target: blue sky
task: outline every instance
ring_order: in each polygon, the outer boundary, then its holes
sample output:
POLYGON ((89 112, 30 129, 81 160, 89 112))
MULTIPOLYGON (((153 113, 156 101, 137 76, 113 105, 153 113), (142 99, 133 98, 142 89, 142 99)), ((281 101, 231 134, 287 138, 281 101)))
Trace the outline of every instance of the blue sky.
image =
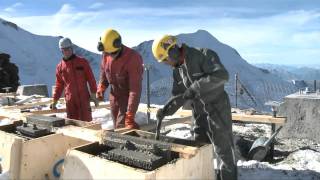
POLYGON ((247 62, 254 63, 297 64, 320 64, 320 1, 316 0, 202 0, 147 0, 121 0, 117 1, 105 0, 24 0, 18 1, 12 0, 0 0, 0 17, 13 22, 25 29, 35 34, 56 36, 60 35, 69 37, 77 44, 96 53, 96 45, 100 35, 105 29, 110 27, 118 30, 122 36, 124 43, 129 46, 134 46, 145 40, 150 40, 165 34, 191 33, 199 29, 207 30, 220 41, 234 47, 247 62))

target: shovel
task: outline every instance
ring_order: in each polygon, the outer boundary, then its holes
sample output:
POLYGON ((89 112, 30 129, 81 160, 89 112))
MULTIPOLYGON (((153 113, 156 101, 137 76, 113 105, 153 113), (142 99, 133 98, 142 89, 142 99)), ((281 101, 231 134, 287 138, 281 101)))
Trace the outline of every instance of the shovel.
MULTIPOLYGON (((171 105, 176 102, 176 100, 182 97, 184 95, 182 94, 180 95, 178 95, 170 99, 170 100, 163 108, 163 112, 166 112, 171 105)), ((157 124, 156 129, 155 140, 159 140, 160 134, 161 125, 163 118, 162 119, 158 119, 157 117, 157 124)))
POLYGON ((276 131, 269 139, 265 137, 261 137, 254 141, 254 142, 249 152, 249 156, 248 154, 249 159, 254 160, 261 161, 265 158, 267 154, 270 149, 270 144, 272 143, 276 136, 282 128, 284 126, 280 126, 276 131))
POLYGON ((157 117, 157 124, 156 129, 155 140, 159 140, 160 135, 160 131, 162 120, 163 119, 158 119, 157 117))

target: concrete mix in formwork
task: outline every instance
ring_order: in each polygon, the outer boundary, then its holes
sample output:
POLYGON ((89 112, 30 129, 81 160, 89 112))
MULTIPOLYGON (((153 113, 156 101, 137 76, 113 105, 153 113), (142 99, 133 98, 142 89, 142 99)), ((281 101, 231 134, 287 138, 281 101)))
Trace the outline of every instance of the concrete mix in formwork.
POLYGON ((292 94, 285 97, 283 105, 282 103, 278 110, 278 115, 287 117, 287 121, 285 124, 283 129, 279 133, 278 137, 286 137, 305 138, 313 140, 320 143, 320 130, 319 132, 320 126, 320 93, 301 94, 297 93, 298 94, 292 94))

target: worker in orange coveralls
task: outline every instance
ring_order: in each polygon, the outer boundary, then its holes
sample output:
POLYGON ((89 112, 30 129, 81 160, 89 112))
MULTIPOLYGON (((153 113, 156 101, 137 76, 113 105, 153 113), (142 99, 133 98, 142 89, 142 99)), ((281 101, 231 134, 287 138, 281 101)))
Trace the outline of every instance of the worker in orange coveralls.
POLYGON ((143 61, 138 52, 122 44, 120 34, 116 31, 112 29, 107 29, 102 35, 98 44, 98 50, 103 52, 103 55, 101 63, 100 75, 100 79, 96 96, 99 100, 103 100, 105 91, 110 85, 110 92, 109 99, 111 107, 112 116, 115 128, 125 127, 131 129, 138 129, 139 127, 135 120, 135 116, 140 100, 142 86, 143 66, 143 61))
POLYGON ((53 95, 53 103, 50 105, 51 109, 56 109, 56 105, 64 89, 65 96, 67 116, 68 118, 80 120, 85 121, 92 121, 92 115, 91 111, 90 100, 94 102, 97 107, 98 105, 98 101, 95 96, 97 89, 96 82, 90 66, 87 60, 74 54, 73 49, 73 44, 69 38, 62 38, 59 42, 59 47, 63 55, 63 58, 57 66, 56 69, 56 78, 55 89, 53 95), (91 94, 89 92, 87 84, 89 84, 91 94))

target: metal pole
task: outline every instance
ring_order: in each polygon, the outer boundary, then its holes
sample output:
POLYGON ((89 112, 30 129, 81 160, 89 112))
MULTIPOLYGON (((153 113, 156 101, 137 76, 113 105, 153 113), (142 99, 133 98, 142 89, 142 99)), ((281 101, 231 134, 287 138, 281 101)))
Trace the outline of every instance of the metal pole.
POLYGON ((236 72, 235 77, 235 106, 237 109, 237 99, 238 85, 238 75, 236 72))
MULTIPOLYGON (((10 87, 5 87, 1 89, 4 89, 7 95, 11 92, 9 90, 12 88, 10 87)), ((8 106, 11 106, 10 99, 8 96, 6 98, 8 102, 7 101, 8 106)))
POLYGON ((147 103, 147 124, 149 124, 150 120, 150 80, 149 76, 150 77, 149 75, 150 65, 144 64, 145 69, 147 77, 146 79, 147 83, 146 81, 146 87, 147 103))
POLYGON ((316 92, 316 88, 317 84, 316 86, 316 80, 314 80, 314 92, 316 92))
MULTIPOLYGON (((273 141, 270 145, 270 159, 273 160, 274 156, 274 143, 273 141)), ((272 114, 273 112, 272 116, 275 118, 277 116, 277 112, 276 107, 272 106, 272 114)), ((272 123, 271 126, 271 135, 275 133, 276 126, 275 123, 272 123)))

